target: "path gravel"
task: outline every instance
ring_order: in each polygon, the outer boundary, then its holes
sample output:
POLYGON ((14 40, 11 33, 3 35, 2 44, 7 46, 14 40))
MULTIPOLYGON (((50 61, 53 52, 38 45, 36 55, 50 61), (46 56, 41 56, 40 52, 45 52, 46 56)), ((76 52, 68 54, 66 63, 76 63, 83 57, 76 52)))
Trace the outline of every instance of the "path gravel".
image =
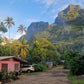
POLYGON ((56 68, 55 68, 47 72, 44 72, 37 75, 31 75, 33 76, 27 75, 21 75, 19 80, 13 81, 5 84, 73 84, 68 80, 67 76, 68 70, 67 70, 62 69, 62 67, 58 67, 56 68))

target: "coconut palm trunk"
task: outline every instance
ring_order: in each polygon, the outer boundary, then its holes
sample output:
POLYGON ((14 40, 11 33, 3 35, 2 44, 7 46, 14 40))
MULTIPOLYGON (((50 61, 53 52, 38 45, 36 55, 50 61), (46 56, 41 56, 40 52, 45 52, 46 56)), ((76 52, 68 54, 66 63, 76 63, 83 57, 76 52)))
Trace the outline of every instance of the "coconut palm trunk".
POLYGON ((23 40, 23 32, 21 33, 22 35, 22 42, 23 40))
POLYGON ((8 27, 9 29, 9 45, 10 43, 10 27, 8 27))
POLYGON ((12 27, 12 25, 16 25, 15 24, 12 17, 8 17, 3 21, 5 21, 5 25, 6 23, 9 29, 9 44, 10 42, 10 27, 12 27))

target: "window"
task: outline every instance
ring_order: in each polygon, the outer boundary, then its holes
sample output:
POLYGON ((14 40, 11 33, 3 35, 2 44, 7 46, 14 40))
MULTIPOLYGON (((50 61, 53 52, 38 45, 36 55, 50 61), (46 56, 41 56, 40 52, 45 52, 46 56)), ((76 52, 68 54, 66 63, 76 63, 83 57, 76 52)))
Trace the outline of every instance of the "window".
POLYGON ((15 64, 15 70, 18 70, 18 64, 15 64))
POLYGON ((8 64, 2 64, 2 68, 6 73, 8 70, 8 64))

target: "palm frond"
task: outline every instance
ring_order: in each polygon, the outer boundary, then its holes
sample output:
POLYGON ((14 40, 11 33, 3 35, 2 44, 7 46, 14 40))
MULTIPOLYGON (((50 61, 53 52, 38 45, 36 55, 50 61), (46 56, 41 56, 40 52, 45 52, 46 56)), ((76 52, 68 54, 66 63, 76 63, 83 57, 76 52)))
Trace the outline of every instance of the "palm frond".
POLYGON ((9 25, 9 27, 12 27, 12 25, 15 25, 15 22, 14 22, 12 17, 6 17, 5 21, 4 19, 5 23, 3 23, 9 25))
POLYGON ((18 31, 22 33, 24 30, 26 33, 26 29, 25 25, 21 24, 18 28, 17 32, 18 31))

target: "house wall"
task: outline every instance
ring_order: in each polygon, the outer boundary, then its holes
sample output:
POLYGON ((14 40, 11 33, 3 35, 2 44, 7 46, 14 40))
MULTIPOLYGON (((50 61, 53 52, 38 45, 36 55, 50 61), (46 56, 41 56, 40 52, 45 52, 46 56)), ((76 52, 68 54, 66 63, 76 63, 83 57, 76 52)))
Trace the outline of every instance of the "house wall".
POLYGON ((20 62, 16 61, 0 61, 0 72, 2 68, 2 64, 8 64, 8 72, 9 72, 13 71, 11 72, 15 71, 15 67, 15 64, 18 64, 18 70, 16 70, 17 71, 21 70, 20 69, 20 62))

